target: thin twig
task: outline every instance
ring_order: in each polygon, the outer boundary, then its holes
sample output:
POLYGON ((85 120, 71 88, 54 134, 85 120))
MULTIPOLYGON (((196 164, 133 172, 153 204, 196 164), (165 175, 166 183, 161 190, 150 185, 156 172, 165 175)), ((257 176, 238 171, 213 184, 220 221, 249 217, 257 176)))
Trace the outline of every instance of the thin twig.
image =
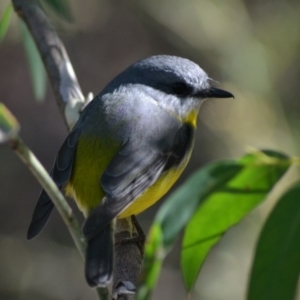
POLYGON ((17 137, 10 141, 9 143, 11 147, 23 162, 28 168, 50 197, 62 218, 67 226, 74 241, 83 259, 85 256, 85 251, 86 245, 85 240, 81 232, 80 226, 71 209, 66 200, 56 185, 51 178, 48 173, 41 164, 36 157, 31 151, 19 137, 17 137))

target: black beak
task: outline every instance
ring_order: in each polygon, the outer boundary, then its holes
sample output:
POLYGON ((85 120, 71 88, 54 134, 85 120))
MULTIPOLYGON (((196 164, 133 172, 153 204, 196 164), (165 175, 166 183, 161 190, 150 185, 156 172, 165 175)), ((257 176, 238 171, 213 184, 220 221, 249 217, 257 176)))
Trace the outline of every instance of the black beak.
POLYGON ((213 87, 209 89, 200 93, 201 98, 234 98, 234 95, 229 92, 213 87))

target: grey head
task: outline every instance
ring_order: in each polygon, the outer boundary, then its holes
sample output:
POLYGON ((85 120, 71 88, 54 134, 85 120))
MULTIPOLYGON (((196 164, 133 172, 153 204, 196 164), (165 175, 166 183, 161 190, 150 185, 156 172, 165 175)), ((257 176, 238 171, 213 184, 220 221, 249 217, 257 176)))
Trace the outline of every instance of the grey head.
POLYGON ((225 98, 234 97, 231 93, 218 89, 212 86, 212 81, 199 65, 187 59, 175 56, 161 55, 157 55, 139 61, 133 64, 120 74, 108 84, 100 95, 113 92, 129 93, 141 94, 145 93, 156 101, 158 105, 179 117, 185 118, 191 111, 197 111, 206 98, 225 98))

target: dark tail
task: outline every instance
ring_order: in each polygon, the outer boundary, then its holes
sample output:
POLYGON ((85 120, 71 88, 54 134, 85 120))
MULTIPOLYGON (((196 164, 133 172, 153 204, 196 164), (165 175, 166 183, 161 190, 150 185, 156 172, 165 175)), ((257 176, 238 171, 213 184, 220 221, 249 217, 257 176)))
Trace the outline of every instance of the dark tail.
POLYGON ((31 239, 38 235, 42 229, 43 229, 47 222, 50 216, 54 206, 51 200, 44 190, 43 190, 39 198, 33 213, 32 219, 27 233, 27 239, 31 239))
POLYGON ((103 287, 108 285, 111 279, 113 271, 114 246, 113 233, 113 224, 109 224, 98 234, 87 242, 87 244, 85 270, 86 279, 88 283, 92 287, 103 287))
MULTIPOLYGON (((50 173, 53 180, 59 188, 68 181, 71 175, 72 168, 73 162, 75 155, 77 143, 78 139, 80 135, 80 128, 79 130, 76 125, 65 141, 60 149, 56 158, 54 166, 50 173)), ((27 239, 31 239, 38 235, 43 228, 46 224, 50 216, 53 209, 54 205, 49 197, 44 190, 41 193, 34 211, 27 235, 27 239)))

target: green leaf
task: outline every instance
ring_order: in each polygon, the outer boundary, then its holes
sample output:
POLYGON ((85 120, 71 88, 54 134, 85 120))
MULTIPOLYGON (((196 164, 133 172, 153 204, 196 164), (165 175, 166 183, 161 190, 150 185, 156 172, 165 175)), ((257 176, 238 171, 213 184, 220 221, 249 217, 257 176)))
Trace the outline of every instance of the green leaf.
POLYGON ((215 189, 214 192, 206 196, 205 200, 196 212, 186 227, 182 244, 181 261, 182 269, 185 285, 188 291, 191 291, 198 276, 201 267, 209 251, 219 240, 226 231, 241 220, 247 214, 265 199, 269 192, 287 170, 292 162, 284 155, 270 151, 265 151, 247 155, 240 159, 239 164, 244 167, 242 171, 229 181, 224 182, 215 189))
POLYGON ((47 4, 58 16, 69 22, 73 22, 73 18, 70 7, 69 6, 68 1, 64 0, 43 0, 43 2, 47 4))
POLYGON ((40 56, 39 52, 33 39, 31 35, 23 21, 20 21, 22 38, 24 46, 25 51, 29 65, 31 76, 35 98, 39 101, 43 100, 45 96, 46 90, 46 74, 43 63, 40 56))
POLYGON ((259 239, 253 264, 248 294, 248 300, 261 300, 270 299, 274 300, 295 299, 295 296, 300 269, 300 185, 298 182, 294 187, 289 190, 279 201, 268 218, 264 226, 259 239))
POLYGON ((184 185, 168 198, 168 200, 161 208, 158 213, 154 223, 160 224, 163 232, 163 241, 164 247, 171 247, 180 232, 190 219, 199 205, 206 196, 214 191, 225 182, 232 178, 242 170, 243 166, 240 165, 233 161, 221 161, 223 162, 214 163, 199 171, 190 178, 184 185))
POLYGON ((16 119, 6 107, 3 103, 0 102, 0 143, 6 142, 8 140, 17 136, 19 129, 19 125, 16 119))
POLYGON ((0 21, 0 42, 2 41, 5 36, 6 33, 8 28, 11 16, 11 14, 13 9, 12 4, 8 4, 4 12, 0 21))
POLYGON ((179 233, 184 227, 194 213, 197 207, 202 200, 225 182, 229 180, 242 170, 243 166, 233 161, 221 161, 223 162, 214 163, 200 170, 190 177, 184 185, 175 191, 161 207, 150 230, 145 250, 145 255, 144 268, 142 274, 142 282, 137 299, 149 299, 150 295, 154 288, 160 271, 162 262, 165 256, 168 252, 177 238, 179 233))

